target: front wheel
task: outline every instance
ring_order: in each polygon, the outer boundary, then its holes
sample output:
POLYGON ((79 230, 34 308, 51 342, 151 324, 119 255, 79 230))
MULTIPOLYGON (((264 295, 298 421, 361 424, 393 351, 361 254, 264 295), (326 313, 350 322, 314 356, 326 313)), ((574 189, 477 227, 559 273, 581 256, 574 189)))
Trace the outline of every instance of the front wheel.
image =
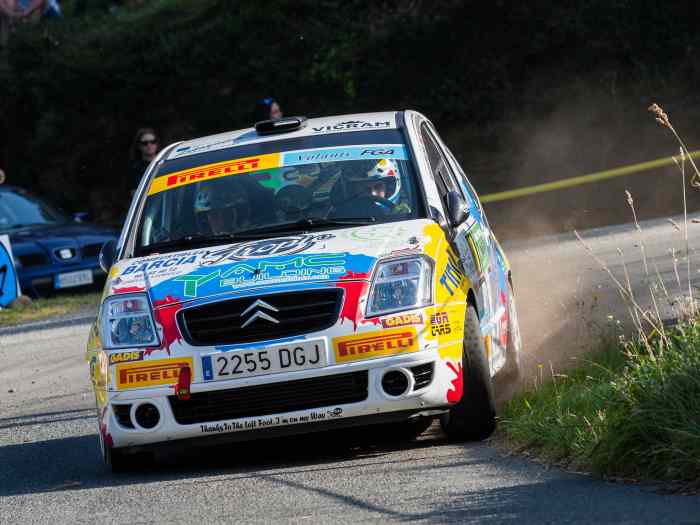
POLYGON ((110 468, 113 473, 120 473, 132 471, 136 469, 141 465, 135 455, 126 454, 122 449, 116 449, 105 444, 103 437, 102 432, 98 432, 100 450, 104 464, 110 468))
POLYGON ((452 407, 449 412, 441 417, 441 425, 450 440, 459 441, 478 441, 488 438, 494 431, 496 427, 496 416, 495 403, 489 367, 478 318, 474 306, 468 305, 465 317, 462 364, 462 396, 459 402, 452 407))

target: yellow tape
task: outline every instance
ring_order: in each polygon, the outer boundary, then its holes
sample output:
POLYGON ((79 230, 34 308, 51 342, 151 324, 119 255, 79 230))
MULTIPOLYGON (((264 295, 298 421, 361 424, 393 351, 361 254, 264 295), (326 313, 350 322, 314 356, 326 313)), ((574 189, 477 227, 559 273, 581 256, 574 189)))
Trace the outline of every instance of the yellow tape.
POLYGON ((259 170, 280 167, 281 153, 273 153, 215 163, 188 169, 162 176, 154 179, 147 194, 152 195, 167 190, 197 182, 259 170))
MULTIPOLYGON (((551 191, 599 181, 606 179, 649 170, 660 167, 673 164, 673 157, 666 157, 650 161, 585 175, 522 188, 485 195, 480 198, 481 203, 501 201, 538 193, 551 191)), ((690 156, 694 158, 700 157, 700 150, 690 152, 690 156)))

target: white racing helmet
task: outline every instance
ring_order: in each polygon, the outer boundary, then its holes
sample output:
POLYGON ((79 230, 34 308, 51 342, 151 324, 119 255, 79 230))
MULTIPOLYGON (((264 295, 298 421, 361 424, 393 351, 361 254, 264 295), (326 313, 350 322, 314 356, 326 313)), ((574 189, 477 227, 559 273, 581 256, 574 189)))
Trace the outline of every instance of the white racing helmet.
POLYGON ((367 182, 378 181, 386 182, 386 198, 394 204, 398 203, 401 186, 399 170, 398 166, 394 160, 386 158, 378 161, 367 173, 367 182))

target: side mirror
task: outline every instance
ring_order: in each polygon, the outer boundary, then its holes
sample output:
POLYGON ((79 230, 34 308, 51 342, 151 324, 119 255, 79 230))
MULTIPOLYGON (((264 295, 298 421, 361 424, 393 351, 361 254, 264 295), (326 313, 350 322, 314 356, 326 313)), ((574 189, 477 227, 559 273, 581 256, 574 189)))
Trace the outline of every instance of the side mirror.
POLYGON ((104 244, 102 247, 98 257, 100 266, 105 273, 108 273, 114 261, 116 254, 116 240, 112 239, 104 244))
POLYGON ((80 223, 85 222, 89 220, 89 213, 87 212, 75 212, 77 213, 73 213, 73 217, 74 221, 80 223))
POLYGON ((457 227, 466 221, 469 215, 467 204, 464 198, 456 191, 453 190, 448 192, 447 197, 448 216, 451 227, 457 227))

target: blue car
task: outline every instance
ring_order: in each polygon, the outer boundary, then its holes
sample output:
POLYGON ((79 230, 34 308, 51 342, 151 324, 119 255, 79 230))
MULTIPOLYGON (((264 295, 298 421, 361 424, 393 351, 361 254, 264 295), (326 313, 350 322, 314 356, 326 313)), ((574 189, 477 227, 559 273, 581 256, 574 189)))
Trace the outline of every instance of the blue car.
POLYGON ((82 222, 68 216, 25 190, 4 184, 0 189, 0 233, 9 235, 15 264, 22 293, 36 297, 61 289, 89 286, 104 280, 105 274, 99 265, 98 256, 102 247, 106 242, 117 239, 117 232, 110 228, 82 222))

